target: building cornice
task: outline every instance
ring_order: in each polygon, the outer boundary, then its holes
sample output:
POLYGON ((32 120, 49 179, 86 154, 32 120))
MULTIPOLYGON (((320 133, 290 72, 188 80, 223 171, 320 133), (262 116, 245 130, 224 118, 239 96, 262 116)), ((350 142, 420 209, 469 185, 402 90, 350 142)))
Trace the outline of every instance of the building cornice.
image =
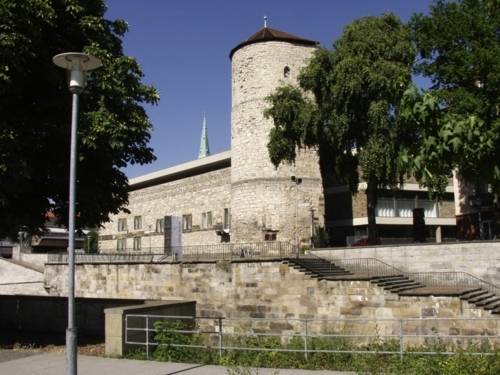
POLYGON ((129 180, 129 190, 131 191, 164 183, 216 170, 226 168, 231 166, 231 151, 230 150, 220 153, 211 155, 203 158, 191 161, 144 175, 133 178, 129 180))

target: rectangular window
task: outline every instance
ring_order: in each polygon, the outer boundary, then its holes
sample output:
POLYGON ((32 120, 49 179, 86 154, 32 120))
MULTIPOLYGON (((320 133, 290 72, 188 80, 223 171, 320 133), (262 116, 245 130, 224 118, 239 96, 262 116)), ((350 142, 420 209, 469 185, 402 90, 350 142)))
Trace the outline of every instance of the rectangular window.
POLYGON ((142 227, 142 217, 140 216, 134 216, 134 230, 140 230, 142 227))
POLYGON ((161 218, 156 220, 156 232, 159 233, 163 233, 164 231, 164 218, 161 218))
POLYGON ((394 203, 395 203, 393 198, 379 198, 377 202, 376 211, 376 216, 381 217, 395 217, 395 210, 394 203))
POLYGON ((396 204, 397 202, 397 216, 400 217, 409 218, 413 217, 413 210, 415 207, 415 200, 413 199, 397 199, 396 204))
POLYGON ((264 233, 264 241, 276 241, 277 237, 277 234, 278 233, 269 231, 264 233))
POLYGON ((141 237, 134 237, 133 240, 133 250, 137 251, 141 250, 141 237))
POLYGON ((223 229, 227 229, 228 230, 230 229, 230 225, 231 217, 230 208, 225 208, 224 211, 224 218, 223 229))
POLYGON ((429 218, 438 218, 437 205, 435 201, 427 200, 419 200, 418 204, 420 208, 424 208, 424 217, 429 218))
POLYGON ((119 232, 128 230, 127 229, 127 219, 125 218, 122 218, 118 219, 118 228, 117 228, 119 232))
POLYGON ((202 213, 202 224, 201 224, 203 229, 207 229, 212 227, 212 212, 210 211, 208 212, 206 212, 202 213))
POLYGON ((118 252, 122 252, 126 251, 126 239, 124 238, 117 240, 117 250, 118 252))
POLYGON ((182 218, 183 231, 191 231, 192 229, 192 215, 190 214, 186 214, 188 215, 183 215, 182 218))

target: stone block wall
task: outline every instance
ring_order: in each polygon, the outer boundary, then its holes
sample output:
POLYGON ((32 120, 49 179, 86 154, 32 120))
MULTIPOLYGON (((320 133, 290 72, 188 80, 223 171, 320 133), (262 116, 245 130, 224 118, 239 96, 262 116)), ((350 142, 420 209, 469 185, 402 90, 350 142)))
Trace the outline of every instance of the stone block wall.
MULTIPOLYGON (((248 323, 245 318, 294 319, 365 319, 447 317, 452 318, 487 317, 492 316, 488 312, 470 307, 467 303, 457 298, 441 297, 402 297, 388 292, 366 281, 318 281, 279 261, 262 262, 236 262, 168 264, 89 264, 76 266, 77 287, 76 294, 81 297, 136 298, 171 300, 192 300, 197 302, 197 316, 239 318, 233 322, 235 331, 248 323)), ((64 295, 66 291, 66 265, 47 265, 45 274, 46 282, 54 295, 64 295)), ((393 321, 385 325, 382 321, 377 328, 389 332, 394 329, 393 321)), ((271 329, 271 321, 267 321, 260 329, 271 329)), ((315 330, 324 330, 325 326, 317 323, 315 330)), ((465 323, 454 323, 461 330, 465 323)))
MULTIPOLYGON (((299 152, 293 165, 281 165, 277 168, 271 163, 267 148, 269 133, 274 126, 273 120, 264 117, 264 111, 268 106, 266 99, 277 87, 286 84, 296 84, 300 69, 305 66, 316 48, 279 41, 266 41, 247 45, 237 50, 232 57, 232 84, 231 153, 232 157, 231 184, 231 199, 233 239, 237 242, 261 241, 265 230, 277 231, 278 240, 295 241, 296 223, 295 205, 299 202, 309 201, 317 217, 322 221, 324 209, 319 203, 322 198, 322 187, 317 156, 315 150, 303 150, 299 152), (304 186, 299 186, 295 191, 292 187, 291 175, 303 179, 304 186)), ((300 226, 300 237, 310 237, 310 225, 300 226)))
POLYGON ((216 234, 214 226, 223 222, 224 208, 230 208, 230 168, 225 168, 209 172, 164 183, 130 192, 128 208, 132 214, 121 213, 112 216, 110 222, 100 231, 99 250, 105 252, 116 251, 118 238, 125 238, 127 242, 127 251, 133 250, 133 237, 141 237, 141 247, 143 252, 159 250, 163 251, 164 241, 164 234, 156 231, 156 220, 168 215, 180 217, 187 214, 192 214, 192 229, 182 233, 182 245, 214 244, 220 242, 220 237, 216 234), (212 228, 201 228, 201 219, 202 213, 212 211, 212 228), (122 218, 127 219, 127 231, 117 232, 117 221, 122 218), (134 230, 134 216, 141 216, 142 225, 140 230, 134 230))
POLYGON ((280 178, 271 178, 267 179, 260 179, 256 182, 242 182, 232 185, 232 231, 235 235, 238 242, 263 242, 266 231, 276 231, 276 241, 299 241, 309 243, 311 235, 311 228, 314 220, 316 226, 323 226, 323 203, 321 199, 321 187, 316 179, 303 179, 302 184, 297 185, 288 179, 280 178))

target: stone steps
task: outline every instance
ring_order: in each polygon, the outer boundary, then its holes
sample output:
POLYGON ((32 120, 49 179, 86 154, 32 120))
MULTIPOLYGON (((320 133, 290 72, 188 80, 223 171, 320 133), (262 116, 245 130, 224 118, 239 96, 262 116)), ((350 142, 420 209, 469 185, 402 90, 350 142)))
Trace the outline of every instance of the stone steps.
POLYGON ((471 303, 477 304, 483 302, 481 301, 487 300, 493 297, 496 297, 496 295, 488 292, 489 293, 482 294, 478 296, 467 299, 468 302, 471 303))
POLYGON ((500 297, 493 295, 494 297, 476 303, 475 302, 476 306, 483 307, 488 306, 492 304, 495 304, 495 306, 497 302, 500 302, 500 297))
POLYGON ((456 297, 468 302, 478 308, 481 308, 494 314, 500 314, 500 296, 478 287, 446 286, 427 286, 408 277, 403 274, 396 273, 378 276, 373 276, 368 273, 355 273, 328 261, 324 259, 302 258, 298 259, 289 259, 286 261, 291 267, 300 271, 312 278, 320 280, 335 281, 367 281, 378 286, 391 293, 395 293, 400 296, 413 297, 425 297, 429 296, 444 297, 456 297))

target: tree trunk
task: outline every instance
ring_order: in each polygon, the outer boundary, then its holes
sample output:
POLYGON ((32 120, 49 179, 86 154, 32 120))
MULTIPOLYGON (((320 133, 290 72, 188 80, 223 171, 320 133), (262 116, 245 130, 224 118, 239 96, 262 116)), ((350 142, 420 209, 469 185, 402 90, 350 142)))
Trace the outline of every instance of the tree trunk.
POLYGON ((376 216, 377 194, 377 184, 375 180, 371 179, 367 182, 366 196, 367 194, 367 205, 368 227, 368 245, 378 245, 378 239, 376 223, 376 216))
POLYGON ((333 206, 328 202, 334 196, 326 194, 326 189, 332 185, 332 180, 334 168, 334 159, 324 150, 328 150, 328 148, 320 145, 318 152, 320 172, 322 178, 322 182, 324 202, 324 215, 325 231, 327 235, 325 239, 325 245, 333 245, 335 239, 331 237, 331 234, 326 227, 327 221, 333 216, 329 209, 333 206))

